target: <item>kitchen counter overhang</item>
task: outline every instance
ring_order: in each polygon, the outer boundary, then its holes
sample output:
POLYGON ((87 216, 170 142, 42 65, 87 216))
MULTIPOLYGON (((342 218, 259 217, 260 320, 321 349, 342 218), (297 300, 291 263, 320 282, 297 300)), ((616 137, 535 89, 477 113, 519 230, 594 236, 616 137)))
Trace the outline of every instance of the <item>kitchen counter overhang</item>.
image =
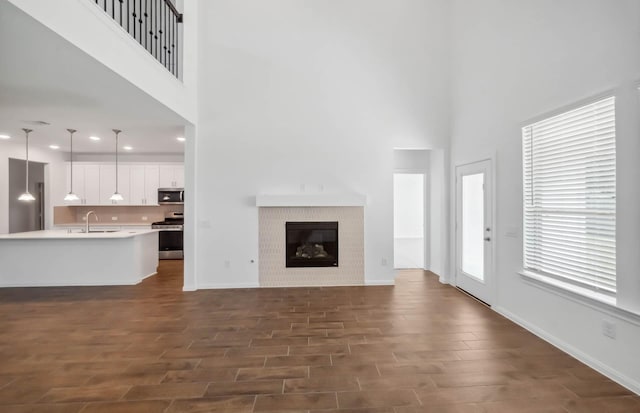
POLYGON ((136 284, 157 272, 158 258, 158 230, 125 230, 114 232, 85 233, 49 230, 0 235, 0 287, 72 286, 127 285, 136 284))

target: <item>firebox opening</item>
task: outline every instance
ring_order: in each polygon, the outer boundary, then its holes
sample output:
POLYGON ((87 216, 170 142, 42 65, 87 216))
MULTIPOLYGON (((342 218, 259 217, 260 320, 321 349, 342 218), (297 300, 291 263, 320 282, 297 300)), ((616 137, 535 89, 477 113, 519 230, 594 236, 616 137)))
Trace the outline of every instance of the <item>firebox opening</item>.
POLYGON ((338 267, 338 222, 286 222, 286 267, 338 267))

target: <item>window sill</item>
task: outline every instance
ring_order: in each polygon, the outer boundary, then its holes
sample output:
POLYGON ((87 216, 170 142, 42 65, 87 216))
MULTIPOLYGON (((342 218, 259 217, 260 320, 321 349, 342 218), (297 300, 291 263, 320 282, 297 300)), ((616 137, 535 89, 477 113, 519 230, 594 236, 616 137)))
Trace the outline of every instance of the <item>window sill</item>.
POLYGON ((589 307, 605 313, 611 316, 622 319, 629 322, 640 326, 640 314, 618 307, 616 303, 616 298, 605 294, 594 291, 533 272, 524 270, 518 272, 524 280, 533 285, 575 302, 589 307))

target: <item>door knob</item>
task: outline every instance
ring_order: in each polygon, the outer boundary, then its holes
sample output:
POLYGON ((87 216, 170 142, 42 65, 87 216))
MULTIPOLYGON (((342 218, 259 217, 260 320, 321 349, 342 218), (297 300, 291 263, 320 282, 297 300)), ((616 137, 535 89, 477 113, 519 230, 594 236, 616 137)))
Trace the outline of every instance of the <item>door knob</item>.
POLYGON ((484 241, 489 241, 492 239, 490 237, 486 237, 485 236, 484 241))

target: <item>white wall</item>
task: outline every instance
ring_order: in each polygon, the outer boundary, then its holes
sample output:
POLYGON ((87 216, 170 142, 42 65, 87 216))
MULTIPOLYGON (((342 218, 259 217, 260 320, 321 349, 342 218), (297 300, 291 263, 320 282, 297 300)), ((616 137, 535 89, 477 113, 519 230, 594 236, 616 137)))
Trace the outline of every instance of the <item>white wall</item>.
POLYGON ((278 0, 267 2, 252 0, 214 0, 200 3, 201 26, 199 118, 194 186, 198 187, 196 255, 197 285, 201 287, 225 284, 257 285, 258 265, 249 261, 258 257, 258 216, 253 197, 260 193, 295 193, 300 192, 349 190, 367 195, 368 203, 365 210, 365 283, 387 283, 393 280, 393 224, 392 205, 393 147, 441 148, 446 145, 448 130, 448 65, 447 30, 448 2, 441 0, 404 0, 391 2, 380 0, 354 0, 327 3, 308 0, 278 0))
POLYGON ((429 270, 438 275, 442 283, 448 283, 450 279, 450 273, 448 263, 448 246, 450 237, 448 224, 449 218, 449 207, 448 184, 448 150, 439 149, 430 151, 429 196, 429 228, 430 236, 427 242, 429 245, 429 253, 427 256, 429 260, 429 270))
POLYGON ((188 121, 195 123, 197 114, 196 104, 197 86, 196 56, 197 52, 197 0, 183 0, 185 18, 182 55, 183 59, 182 81, 178 80, 167 70, 94 2, 85 0, 8 0, 13 4, 64 38, 68 41, 156 99, 188 121))
POLYGON ((485 0, 473 2, 456 0, 453 11, 453 86, 451 167, 496 152, 496 271, 498 290, 495 308, 640 393, 640 359, 637 352, 640 339, 640 317, 603 310, 553 293, 523 280, 517 273, 522 266, 522 221, 521 126, 539 116, 603 93, 614 93, 617 97, 617 251, 618 306, 640 313, 640 253, 640 216, 638 212, 640 171, 640 106, 636 88, 640 79, 640 3, 636 0, 524 0, 516 2, 505 0, 485 0), (605 319, 614 321, 617 326, 617 341, 602 335, 602 323, 605 319), (510 234, 515 228, 518 234, 515 239, 510 234))
MULTIPOLYGON (((45 228, 51 228, 53 221, 53 204, 49 201, 51 198, 50 193, 62 193, 65 189, 65 179, 66 167, 64 163, 64 154, 53 151, 30 147, 29 154, 29 160, 48 164, 45 168, 45 197, 47 201, 45 204, 45 228)), ((8 197, 9 193, 9 158, 20 159, 25 160, 25 150, 24 137, 16 137, 8 141, 0 141, 0 234, 6 234, 9 230, 9 201, 8 197)), ((30 142, 37 137, 34 131, 30 137, 30 142)))

